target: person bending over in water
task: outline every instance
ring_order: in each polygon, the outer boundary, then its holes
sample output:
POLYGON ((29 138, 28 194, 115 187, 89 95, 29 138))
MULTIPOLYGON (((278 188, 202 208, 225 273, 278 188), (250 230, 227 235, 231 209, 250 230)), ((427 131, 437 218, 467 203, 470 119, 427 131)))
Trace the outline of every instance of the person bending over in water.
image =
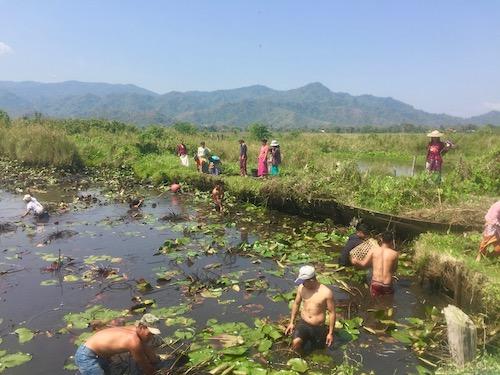
POLYGON ((384 232, 381 237, 381 246, 372 248, 368 252, 363 260, 352 259, 353 264, 363 267, 372 266, 372 279, 370 285, 370 292, 373 297, 383 295, 394 294, 394 290, 392 280, 394 274, 397 268, 399 253, 393 249, 394 245, 394 238, 392 232, 384 232))
POLYGON ((302 266, 299 271, 299 275, 295 282, 298 286, 296 298, 292 307, 290 323, 286 329, 285 334, 293 334, 292 347, 294 351, 301 351, 307 342, 311 342, 313 348, 322 348, 325 344, 329 347, 333 345, 334 339, 333 333, 336 319, 334 299, 333 292, 326 286, 317 281, 314 267, 310 266, 302 266), (304 302, 303 307, 300 314, 301 320, 296 327, 294 323, 302 301, 304 302), (325 324, 325 319, 326 309, 329 313, 329 324, 327 332, 325 324))
POLYGON ((33 197, 29 194, 26 194, 23 198, 23 200, 26 204, 26 209, 25 213, 20 217, 23 218, 32 213, 36 219, 39 219, 48 218, 48 213, 35 197, 33 197))
POLYGON ((84 343, 79 346, 75 355, 75 362, 79 369, 81 375, 103 375, 109 373, 109 359, 112 355, 129 352, 133 358, 146 375, 153 375, 155 371, 154 365, 160 361, 150 346, 148 345, 153 336, 161 333, 154 325, 159 320, 153 314, 145 314, 135 326, 129 326, 108 328, 98 331, 93 335, 84 343))
POLYGON ((223 187, 221 183, 217 183, 213 189, 212 192, 212 199, 215 204, 218 211, 221 212, 223 211, 223 207, 224 191, 223 187))

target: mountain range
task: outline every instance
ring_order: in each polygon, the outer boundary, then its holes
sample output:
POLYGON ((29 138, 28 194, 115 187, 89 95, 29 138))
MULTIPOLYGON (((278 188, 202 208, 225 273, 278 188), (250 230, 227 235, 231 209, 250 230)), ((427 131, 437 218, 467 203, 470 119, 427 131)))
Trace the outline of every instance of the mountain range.
POLYGON ((442 114, 434 114, 419 110, 410 105, 389 97, 378 97, 370 95, 355 96, 345 93, 333 92, 321 83, 312 83, 296 89, 282 91, 259 85, 240 88, 207 92, 199 91, 178 92, 174 91, 162 95, 131 84, 92 83, 75 81, 51 83, 0 81, 0 108, 14 118, 39 112, 46 116, 60 118, 104 118, 139 124, 169 124, 179 121, 191 122, 203 126, 231 126, 242 127, 255 122, 263 123, 273 128, 327 128, 337 126, 361 126, 365 125, 380 126, 398 125, 404 123, 428 126, 454 126, 468 124, 482 125, 487 124, 500 125, 500 111, 492 111, 480 116, 464 118, 442 114))

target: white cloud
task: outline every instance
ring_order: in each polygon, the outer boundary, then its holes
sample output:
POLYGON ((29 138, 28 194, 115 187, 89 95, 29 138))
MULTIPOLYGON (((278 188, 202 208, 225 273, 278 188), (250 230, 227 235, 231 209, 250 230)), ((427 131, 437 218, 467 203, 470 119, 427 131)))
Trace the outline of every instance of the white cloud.
POLYGON ((483 105, 486 108, 490 110, 495 110, 500 111, 500 102, 484 102, 483 105))
POLYGON ((0 42, 0 56, 5 55, 12 53, 13 53, 13 49, 8 45, 6 43, 0 42))

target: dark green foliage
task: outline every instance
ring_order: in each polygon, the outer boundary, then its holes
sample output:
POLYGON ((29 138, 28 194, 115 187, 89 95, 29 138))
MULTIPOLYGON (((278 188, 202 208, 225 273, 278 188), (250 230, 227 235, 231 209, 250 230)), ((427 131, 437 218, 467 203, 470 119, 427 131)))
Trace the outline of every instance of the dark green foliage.
POLYGON ((196 133, 197 131, 197 127, 193 124, 186 122, 177 122, 172 125, 174 129, 180 133, 188 135, 192 135, 196 133))
POLYGON ((7 112, 0 110, 0 127, 9 127, 10 125, 10 118, 7 112))
POLYGON ((269 129, 264 125, 259 123, 256 123, 249 125, 248 130, 252 137, 257 140, 268 139, 270 138, 272 134, 271 133, 269 129))

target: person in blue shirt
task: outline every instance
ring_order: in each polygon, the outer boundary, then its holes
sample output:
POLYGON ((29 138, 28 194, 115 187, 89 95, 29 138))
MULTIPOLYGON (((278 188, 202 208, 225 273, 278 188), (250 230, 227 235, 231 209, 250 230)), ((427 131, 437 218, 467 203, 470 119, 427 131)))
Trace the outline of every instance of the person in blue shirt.
POLYGON ((350 251, 357 246, 364 242, 368 237, 369 233, 369 229, 367 225, 360 222, 356 227, 356 232, 349 237, 348 240, 342 250, 341 254, 339 258, 339 265, 344 266, 352 266, 350 259, 350 251))

